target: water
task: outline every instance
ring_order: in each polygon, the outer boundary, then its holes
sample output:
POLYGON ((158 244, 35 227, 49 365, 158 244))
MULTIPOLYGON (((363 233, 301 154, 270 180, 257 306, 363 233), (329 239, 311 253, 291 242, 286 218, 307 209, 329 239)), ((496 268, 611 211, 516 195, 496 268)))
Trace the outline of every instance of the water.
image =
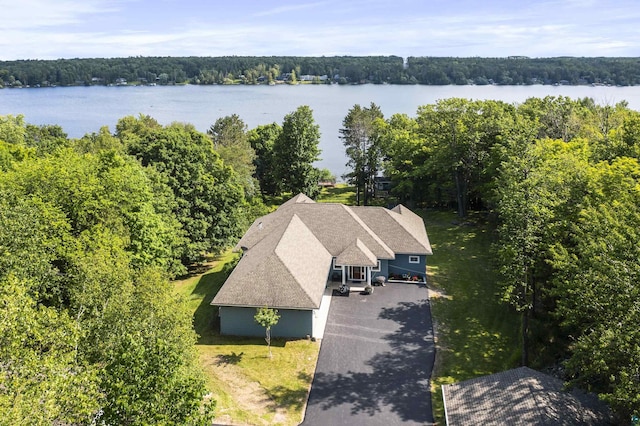
POLYGON ((541 86, 418 86, 372 85, 342 86, 332 85, 280 85, 276 86, 198 86, 76 87, 28 89, 0 89, 0 115, 24 115, 27 122, 34 124, 59 124, 71 138, 80 137, 87 133, 96 132, 103 126, 108 126, 113 131, 118 120, 124 116, 141 114, 150 115, 162 124, 168 124, 175 121, 191 123, 200 131, 206 131, 218 118, 237 113, 250 128, 274 122, 282 124, 283 117, 301 105, 308 105, 313 111, 315 121, 320 126, 322 158, 316 166, 327 168, 339 177, 347 171, 343 146, 339 136, 342 121, 350 108, 357 104, 367 106, 372 102, 376 103, 387 117, 399 112, 414 116, 419 106, 433 103, 440 99, 455 97, 484 100, 493 99, 517 104, 531 97, 562 96, 574 98, 592 97, 599 104, 614 104, 625 99, 633 110, 640 110, 640 87, 541 86))

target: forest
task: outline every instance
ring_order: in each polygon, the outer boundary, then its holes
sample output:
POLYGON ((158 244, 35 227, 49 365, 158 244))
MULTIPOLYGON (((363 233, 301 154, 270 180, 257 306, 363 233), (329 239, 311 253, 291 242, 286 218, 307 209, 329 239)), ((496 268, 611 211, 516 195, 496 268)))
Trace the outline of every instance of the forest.
MULTIPOLYGON (((59 126, 33 126, 20 117, 0 117, 0 411, 7 425, 33 415, 34 424, 77 423, 136 424, 143 418, 166 424, 207 424, 215 413, 215 401, 209 399, 194 353, 195 334, 183 303, 171 290, 170 280, 185 273, 189 266, 232 245, 252 220, 268 211, 272 195, 303 192, 314 198, 327 173, 313 167, 319 156, 319 130, 311 109, 303 105, 279 122, 248 129, 238 114, 218 119, 205 134, 186 124, 161 125, 150 116, 122 117, 113 132, 106 127, 78 139, 70 139, 59 126)), ((629 109, 625 102, 602 106, 587 98, 546 97, 529 99, 521 104, 452 98, 421 106, 414 117, 398 114, 385 118, 376 104, 352 106, 340 131, 348 161, 347 181, 357 189, 357 204, 400 202, 419 211, 456 210, 462 224, 473 214, 493 229, 492 263, 501 276, 499 299, 520 317, 521 357, 515 363, 554 372, 570 385, 598 394, 623 422, 640 413, 640 287, 640 113, 629 109), (390 198, 381 200, 376 192, 376 177, 383 175, 391 180, 390 198)))
MULTIPOLYGON (((266 214, 254 176, 254 150, 250 145, 246 127, 237 115, 219 119, 205 135, 187 124, 159 125, 151 116, 123 117, 112 134, 106 127, 78 139, 69 139, 59 126, 35 126, 24 122, 23 116, 0 117, 0 424, 86 424, 149 424, 210 425, 215 411, 196 352, 192 312, 174 291, 171 279, 185 275, 189 267, 233 245, 255 216, 266 214)), ((318 173, 312 165, 318 155, 319 132, 308 107, 301 107, 262 133, 263 149, 287 159, 287 167, 269 169, 282 191, 317 193, 318 173)))
POLYGON ((517 56, 504 58, 456 57, 402 57, 397 56, 281 57, 253 57, 230 56, 226 57, 144 57, 1 61, 0 66, 0 87, 35 87, 103 85, 152 84, 273 84, 278 82, 328 84, 361 84, 365 83, 384 84, 464 85, 473 84, 525 85, 538 84, 597 85, 601 84, 626 86, 640 84, 640 58, 580 57, 533 58, 517 56))

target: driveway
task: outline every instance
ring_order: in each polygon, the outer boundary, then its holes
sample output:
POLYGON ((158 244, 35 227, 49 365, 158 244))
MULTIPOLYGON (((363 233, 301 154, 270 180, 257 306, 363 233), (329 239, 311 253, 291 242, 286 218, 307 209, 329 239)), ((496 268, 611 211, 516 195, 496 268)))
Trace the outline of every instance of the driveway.
POLYGON ((388 284, 384 287, 377 287, 371 296, 353 292, 348 296, 333 296, 303 425, 309 426, 344 425, 423 425, 432 423, 430 379, 435 354, 429 301, 426 287, 412 284, 388 284))

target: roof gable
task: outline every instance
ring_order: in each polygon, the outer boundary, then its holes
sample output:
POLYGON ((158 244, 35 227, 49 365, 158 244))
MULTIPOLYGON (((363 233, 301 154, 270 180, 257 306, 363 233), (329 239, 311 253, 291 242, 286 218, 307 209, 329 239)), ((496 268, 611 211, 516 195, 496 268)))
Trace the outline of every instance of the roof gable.
POLYGON ((236 306, 265 306, 285 308, 314 309, 319 308, 331 263, 332 256, 313 235, 297 216, 293 215, 288 224, 268 234, 253 247, 245 251, 242 258, 212 302, 213 305, 236 306))
POLYGON ((353 244, 349 245, 345 250, 336 257, 335 265, 368 266, 377 266, 377 258, 364 244, 360 239, 356 239, 353 244))
POLYGON ((351 208, 372 231, 381 238, 394 253, 431 255, 432 250, 422 218, 403 206, 400 205, 391 210, 380 207, 353 207, 351 208))

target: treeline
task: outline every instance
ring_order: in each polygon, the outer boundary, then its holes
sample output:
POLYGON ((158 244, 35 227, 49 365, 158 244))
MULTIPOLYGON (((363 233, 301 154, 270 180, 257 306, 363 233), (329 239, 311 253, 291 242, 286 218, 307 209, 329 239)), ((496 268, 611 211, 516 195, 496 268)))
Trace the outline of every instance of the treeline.
POLYGON ((582 58, 567 57, 545 58, 512 57, 504 58, 408 57, 406 62, 399 56, 356 57, 352 56, 328 57, 147 57, 4 61, 0 63, 0 87, 36 87, 86 85, 137 84, 270 84, 277 82, 298 82, 302 80, 319 84, 337 83, 342 84, 414 84, 437 85, 498 84, 505 85, 528 84, 588 84, 633 85, 640 84, 640 58, 608 58, 604 57, 582 58))
POLYGON ((565 97, 530 98, 518 106, 497 101, 476 101, 454 98, 419 107, 415 118, 397 114, 385 119, 375 105, 352 108, 345 119, 342 133, 352 169, 349 178, 366 194, 381 169, 392 179, 392 192, 402 203, 432 208, 457 208, 462 223, 469 221, 469 211, 481 212, 481 217, 495 226, 494 262, 502 277, 501 298, 521 314, 522 365, 554 369, 571 385, 599 394, 613 409, 618 417, 617 424, 628 424, 632 416, 640 413, 640 260, 640 113, 629 109, 624 101, 615 105, 596 105, 592 99, 573 100, 565 97))
MULTIPOLYGON (((236 115, 217 120, 207 134, 196 131, 193 125, 176 123, 164 126, 147 116, 121 118, 112 134, 107 127, 78 139, 70 139, 58 125, 36 126, 25 123, 23 117, 0 117, 0 424, 150 424, 211 425, 216 402, 210 398, 195 350, 196 336, 192 326, 192 313, 175 293, 170 279, 187 273, 187 267, 234 244, 253 218, 268 213, 260 197, 259 181, 254 177, 256 159, 245 124, 236 115)), ((251 141, 263 141, 261 153, 282 160, 268 171, 274 190, 317 194, 319 173, 312 165, 319 155, 319 130, 308 107, 301 107, 285 117, 282 125, 274 124, 254 134, 251 141)))

